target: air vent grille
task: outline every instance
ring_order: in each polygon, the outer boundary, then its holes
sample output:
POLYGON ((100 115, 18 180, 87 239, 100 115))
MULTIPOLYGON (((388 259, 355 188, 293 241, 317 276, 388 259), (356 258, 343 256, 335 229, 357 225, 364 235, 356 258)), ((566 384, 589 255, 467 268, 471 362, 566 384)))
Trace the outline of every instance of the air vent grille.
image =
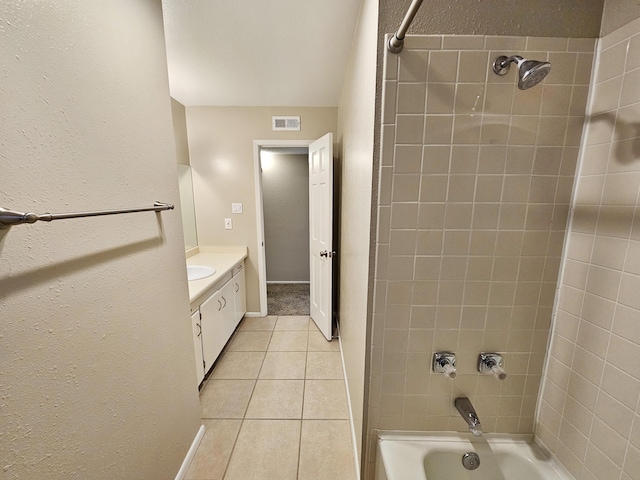
POLYGON ((300 116, 272 116, 272 130, 277 131, 281 131, 285 130, 292 131, 300 131, 300 116))

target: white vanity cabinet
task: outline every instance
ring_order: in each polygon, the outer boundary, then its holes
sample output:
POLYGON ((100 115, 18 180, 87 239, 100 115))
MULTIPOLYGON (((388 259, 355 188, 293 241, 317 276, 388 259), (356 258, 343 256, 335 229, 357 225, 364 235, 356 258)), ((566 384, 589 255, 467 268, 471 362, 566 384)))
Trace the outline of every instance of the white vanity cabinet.
POLYGON ((193 334, 195 356, 195 360, 197 379, 197 383, 199 386, 204 378, 204 363, 202 347, 202 335, 200 313, 199 309, 192 314, 191 319, 193 334))
MULTIPOLYGON (((198 386, 200 384, 215 362, 234 332, 246 312, 246 298, 244 258, 222 266, 209 282, 196 284, 206 279, 196 280, 189 288, 198 288, 191 297, 192 325, 198 386)), ((211 263, 215 265, 215 258, 211 263)))
POLYGON ((220 282, 224 284, 204 301, 200 306, 202 334, 202 349, 204 361, 204 371, 207 372, 211 367, 224 347, 233 332, 235 328, 234 321, 234 298, 233 285, 230 277, 220 282))
POLYGON ((246 313, 246 296, 245 277, 244 262, 243 262, 233 268, 233 279, 235 312, 235 321, 237 325, 246 313))

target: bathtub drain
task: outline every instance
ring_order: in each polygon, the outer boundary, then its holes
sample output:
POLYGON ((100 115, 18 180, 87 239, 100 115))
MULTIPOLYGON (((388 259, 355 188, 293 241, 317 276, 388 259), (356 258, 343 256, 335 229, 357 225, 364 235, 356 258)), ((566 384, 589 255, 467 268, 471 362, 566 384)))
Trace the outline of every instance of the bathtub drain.
POLYGON ((478 455, 474 452, 467 452, 462 457, 462 463, 465 469, 470 470, 474 470, 478 468, 480 464, 480 459, 478 455))

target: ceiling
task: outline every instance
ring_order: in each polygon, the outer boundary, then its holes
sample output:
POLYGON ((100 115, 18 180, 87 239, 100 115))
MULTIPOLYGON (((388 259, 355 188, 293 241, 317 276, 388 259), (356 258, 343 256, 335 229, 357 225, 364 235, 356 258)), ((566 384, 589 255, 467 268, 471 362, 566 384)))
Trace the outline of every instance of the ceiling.
POLYGON ((163 5, 170 91, 171 96, 185 106, 209 105, 224 106, 337 106, 357 21, 361 0, 163 0, 163 5))

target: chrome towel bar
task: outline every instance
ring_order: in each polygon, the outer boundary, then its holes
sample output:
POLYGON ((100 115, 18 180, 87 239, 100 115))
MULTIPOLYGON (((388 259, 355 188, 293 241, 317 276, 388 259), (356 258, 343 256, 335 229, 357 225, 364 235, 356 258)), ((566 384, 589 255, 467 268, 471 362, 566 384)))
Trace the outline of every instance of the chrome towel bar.
POLYGON ((0 229, 5 229, 15 225, 27 223, 34 223, 38 221, 44 221, 49 222, 53 220, 86 217, 110 215, 150 211, 158 212, 165 210, 173 210, 175 205, 156 201, 152 207, 135 208, 131 209, 111 210, 55 214, 47 213, 40 215, 32 213, 23 213, 6 209, 0 207, 0 229))

